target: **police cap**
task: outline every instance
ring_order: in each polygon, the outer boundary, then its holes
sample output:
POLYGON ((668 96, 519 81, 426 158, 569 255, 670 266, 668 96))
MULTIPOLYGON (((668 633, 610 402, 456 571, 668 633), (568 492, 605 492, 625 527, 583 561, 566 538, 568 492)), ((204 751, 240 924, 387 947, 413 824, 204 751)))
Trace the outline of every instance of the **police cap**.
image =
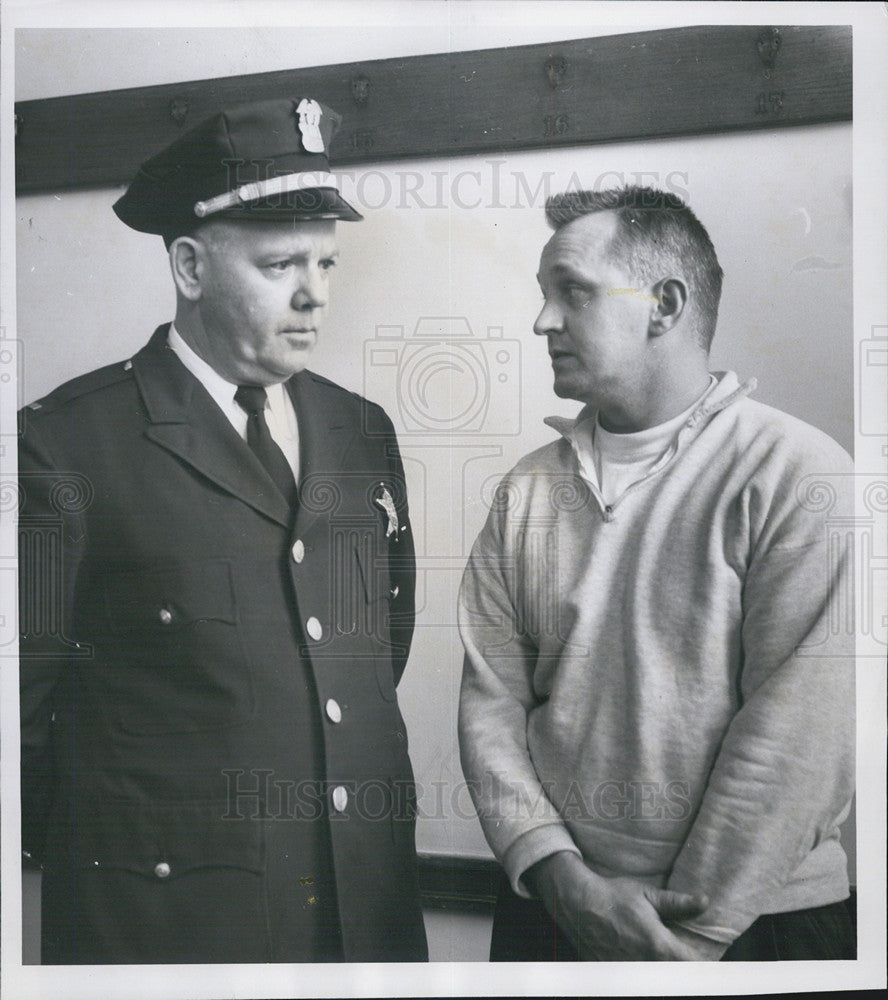
POLYGON ((295 221, 321 219, 361 220, 362 216, 342 198, 328 160, 329 145, 341 120, 338 114, 311 98, 287 98, 245 104, 214 114, 143 164, 125 193, 113 206, 119 219, 135 230, 162 235, 168 241, 192 230, 203 221, 218 217, 295 221))

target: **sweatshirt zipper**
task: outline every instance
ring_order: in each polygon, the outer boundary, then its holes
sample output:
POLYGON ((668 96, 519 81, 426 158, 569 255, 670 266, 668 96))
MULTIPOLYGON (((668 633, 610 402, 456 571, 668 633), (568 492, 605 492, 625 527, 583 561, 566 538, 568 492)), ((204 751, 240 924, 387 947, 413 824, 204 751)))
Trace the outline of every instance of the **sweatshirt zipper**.
MULTIPOLYGON (((678 454, 680 439, 685 433, 713 415, 727 408, 738 399, 747 396, 757 388, 757 379, 751 378, 745 382, 738 384, 736 388, 724 398, 714 401, 710 398, 701 405, 690 417, 673 442, 671 454, 666 461, 629 486, 612 504, 607 504, 598 486, 579 472, 580 478, 587 484, 599 507, 604 521, 609 522, 614 521, 616 508, 628 494, 645 483, 651 478, 665 471, 673 462, 678 454)), ((551 423, 562 435, 566 436, 563 430, 559 429, 556 423, 551 423)))
MULTIPOLYGON (((598 486, 588 480, 584 479, 598 504, 604 521, 608 523, 615 519, 615 511, 627 495, 644 484, 650 479, 665 471, 673 462, 678 453, 678 440, 671 445, 671 454, 662 464, 648 472, 640 479, 628 486, 612 504, 607 504, 598 486)), ((690 421, 682 431, 691 426, 690 421)))

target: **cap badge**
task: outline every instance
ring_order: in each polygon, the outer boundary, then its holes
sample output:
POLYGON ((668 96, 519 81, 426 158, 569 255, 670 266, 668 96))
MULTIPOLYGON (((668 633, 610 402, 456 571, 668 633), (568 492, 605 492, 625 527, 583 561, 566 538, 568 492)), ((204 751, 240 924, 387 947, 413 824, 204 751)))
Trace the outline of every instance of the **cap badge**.
POLYGON ((324 142, 319 128, 322 111, 321 107, 317 101, 309 99, 302 99, 296 110, 299 117, 298 124, 305 150, 312 153, 325 153, 324 142))

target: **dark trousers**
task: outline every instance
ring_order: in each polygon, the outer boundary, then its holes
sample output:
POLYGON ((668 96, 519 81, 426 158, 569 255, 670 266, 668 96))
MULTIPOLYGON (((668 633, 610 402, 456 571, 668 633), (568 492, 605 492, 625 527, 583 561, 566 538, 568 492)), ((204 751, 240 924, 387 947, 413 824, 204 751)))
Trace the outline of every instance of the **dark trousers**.
MULTIPOLYGON (((760 916, 726 951, 720 961, 839 960, 856 959, 856 934, 852 901, 847 900, 808 909, 760 916)), ((568 938, 557 926, 540 902, 519 898, 513 892, 504 878, 499 890, 494 917, 490 956, 490 961, 578 961, 578 955, 568 938)))

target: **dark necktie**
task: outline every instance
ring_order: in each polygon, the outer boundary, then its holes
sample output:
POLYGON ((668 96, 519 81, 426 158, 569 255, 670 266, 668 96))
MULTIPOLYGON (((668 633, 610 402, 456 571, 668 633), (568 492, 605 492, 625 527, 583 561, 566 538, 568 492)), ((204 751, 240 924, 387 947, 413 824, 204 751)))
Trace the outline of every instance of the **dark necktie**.
POLYGON ((281 449, 271 436, 265 417, 267 394, 264 387, 253 385, 240 385, 235 394, 234 399, 248 415, 247 430, 247 443, 262 464, 290 507, 295 505, 297 497, 296 485, 292 470, 281 449))

